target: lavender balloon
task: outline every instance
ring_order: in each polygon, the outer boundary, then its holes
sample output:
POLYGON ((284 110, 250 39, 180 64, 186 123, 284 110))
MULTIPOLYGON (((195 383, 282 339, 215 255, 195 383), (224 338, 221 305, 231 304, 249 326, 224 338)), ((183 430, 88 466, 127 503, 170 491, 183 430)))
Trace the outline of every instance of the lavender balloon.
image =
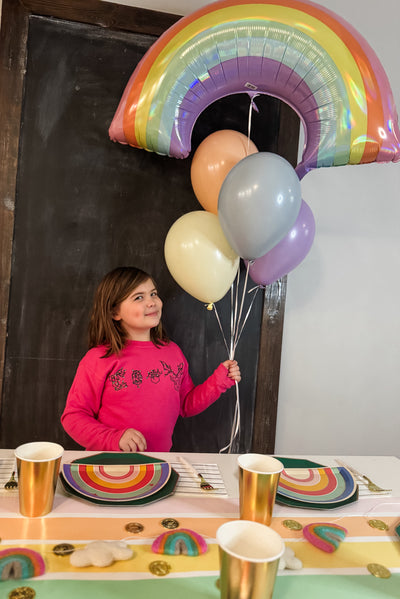
POLYGON ((302 200, 298 217, 293 227, 283 239, 266 254, 250 263, 249 270, 249 275, 254 282, 261 285, 269 285, 283 276, 287 274, 301 263, 308 253, 313 243, 315 232, 315 221, 310 207, 302 200))

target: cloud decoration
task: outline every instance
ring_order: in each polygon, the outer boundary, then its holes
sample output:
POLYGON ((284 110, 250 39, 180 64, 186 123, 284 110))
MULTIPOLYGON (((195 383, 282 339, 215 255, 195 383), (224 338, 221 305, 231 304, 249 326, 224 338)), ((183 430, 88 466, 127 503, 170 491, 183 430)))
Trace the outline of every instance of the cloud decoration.
POLYGON ((196 119, 205 108, 222 97, 238 93, 265 94, 277 97, 289 104, 300 116, 305 127, 306 139, 302 160, 297 169, 300 180, 310 169, 349 164, 400 161, 400 136, 397 113, 387 76, 377 56, 364 38, 350 25, 333 12, 315 3, 304 0, 221 0, 201 8, 181 19, 166 31, 150 48, 136 67, 127 85, 109 129, 111 140, 178 158, 185 158, 191 151, 191 134, 196 119))
POLYGON ((0 551, 0 580, 33 578, 32 577, 43 575, 45 571, 45 563, 42 557, 39 553, 27 548, 14 547, 0 551))
POLYGON ((289 569, 290 570, 299 570, 303 568, 303 565, 300 559, 297 558, 293 549, 289 547, 285 546, 285 549, 283 554, 279 561, 279 565, 278 566, 279 570, 289 569))
POLYGON ((197 556, 206 552, 207 550, 207 544, 204 538, 197 533, 189 529, 183 529, 174 530, 166 532, 159 536, 152 544, 152 550, 154 553, 158 553, 170 555, 180 555, 197 556))
POLYGON ((89 566, 104 567, 111 565, 114 561, 127 560, 131 558, 134 554, 133 550, 123 541, 92 541, 85 548, 74 551, 70 557, 70 562, 73 567, 85 567, 89 566))

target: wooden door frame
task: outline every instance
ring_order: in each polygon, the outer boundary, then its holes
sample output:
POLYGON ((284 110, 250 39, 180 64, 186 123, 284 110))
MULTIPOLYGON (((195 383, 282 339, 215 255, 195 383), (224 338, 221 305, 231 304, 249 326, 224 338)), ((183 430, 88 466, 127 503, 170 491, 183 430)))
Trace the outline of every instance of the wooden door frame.
MULTIPOLYGON (((0 357, 0 389, 3 389, 4 371, 13 244, 16 187, 18 168, 18 159, 25 72, 27 56, 27 43, 29 20, 32 15, 51 17, 114 29, 159 36, 181 17, 173 14, 125 6, 99 0, 3 0, 0 36, 0 127, 1 133, 0 156, 0 357)), ((261 328, 253 430, 252 451, 270 453, 274 452, 283 328, 286 294, 286 276, 265 289, 261 328)), ((282 103, 276 153, 285 156, 294 166, 297 162, 299 118, 286 104, 282 103)))

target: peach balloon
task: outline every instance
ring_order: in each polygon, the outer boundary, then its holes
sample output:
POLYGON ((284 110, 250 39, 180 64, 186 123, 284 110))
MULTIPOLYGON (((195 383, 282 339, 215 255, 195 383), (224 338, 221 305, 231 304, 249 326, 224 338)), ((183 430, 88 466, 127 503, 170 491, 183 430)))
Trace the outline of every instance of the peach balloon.
POLYGON ((191 167, 191 181, 194 192, 198 200, 205 210, 218 215, 218 198, 221 186, 229 171, 241 160, 251 154, 258 152, 257 147, 248 137, 238 131, 230 130, 220 130, 211 134, 200 143, 193 157, 191 167))

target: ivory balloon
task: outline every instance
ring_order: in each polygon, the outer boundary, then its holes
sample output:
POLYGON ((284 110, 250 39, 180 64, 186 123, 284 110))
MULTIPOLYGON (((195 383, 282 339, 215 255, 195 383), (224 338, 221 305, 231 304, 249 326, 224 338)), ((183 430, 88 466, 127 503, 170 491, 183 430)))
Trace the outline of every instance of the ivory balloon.
POLYGON ((259 152, 256 146, 246 135, 234 130, 220 130, 211 134, 202 141, 194 154, 191 166, 191 181, 194 192, 198 200, 205 210, 218 214, 218 196, 223 182, 229 171, 241 160, 247 156, 259 152))
POLYGON ((221 299, 229 289, 236 275, 239 264, 239 258, 229 245, 221 228, 218 217, 210 212, 202 211, 195 211, 186 214, 179 218, 172 226, 167 235, 164 248, 166 264, 175 281, 186 291, 195 298, 206 303, 213 303, 221 299))

